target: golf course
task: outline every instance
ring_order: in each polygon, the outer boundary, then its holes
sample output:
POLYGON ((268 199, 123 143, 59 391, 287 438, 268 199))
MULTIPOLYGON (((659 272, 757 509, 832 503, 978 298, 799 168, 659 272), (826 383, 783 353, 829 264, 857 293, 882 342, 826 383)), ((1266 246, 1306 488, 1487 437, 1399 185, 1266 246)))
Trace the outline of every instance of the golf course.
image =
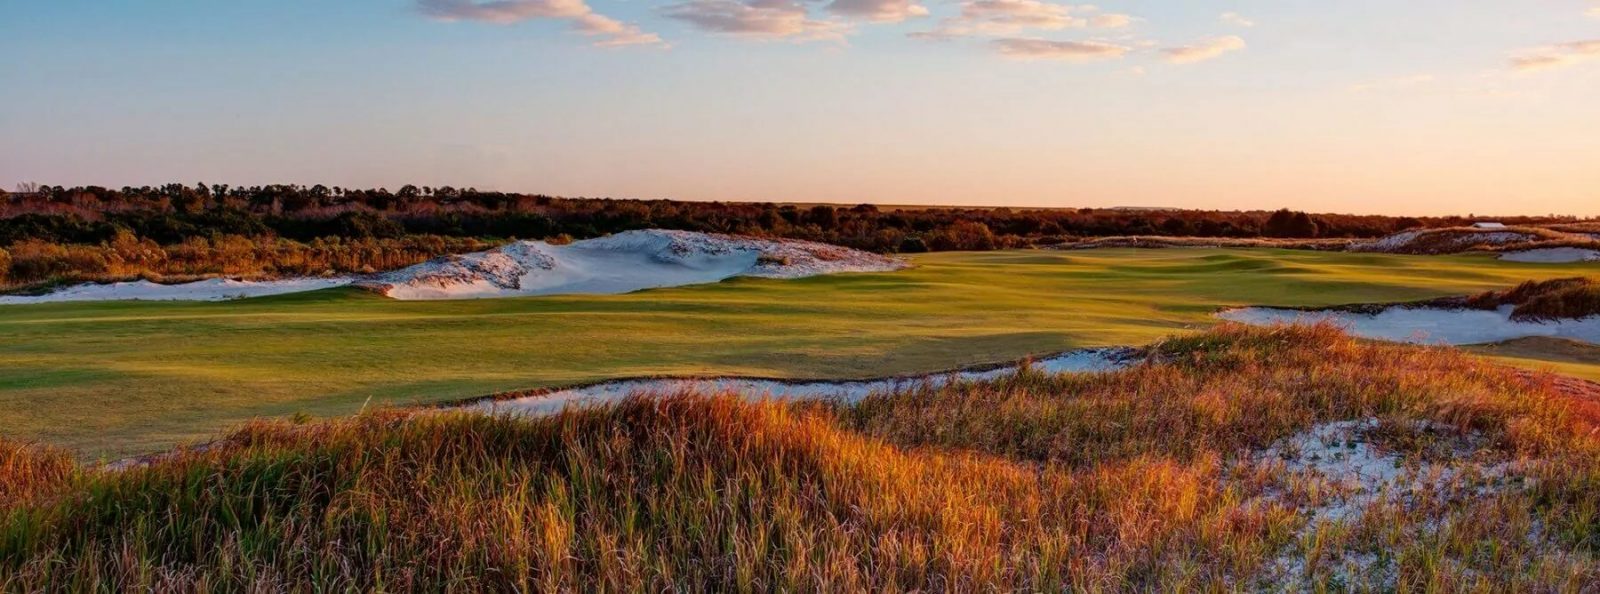
MULTIPOLYGON (((1417 300, 1504 288, 1524 281, 1593 274, 1594 264, 1537 264, 1502 262, 1489 255, 1417 256, 1260 249, 1110 249, 1077 251, 1023 250, 908 255, 912 268, 897 272, 835 275, 792 280, 740 278, 712 284, 611 295, 579 295, 436 301, 398 301, 352 287, 224 302, 90 302, 0 306, 0 409, 7 410, 7 436, 61 446, 87 460, 108 460, 206 440, 255 417, 347 416, 365 409, 456 401, 501 392, 628 377, 724 375, 784 378, 865 378, 929 372, 1097 346, 1139 345, 1211 327, 1220 308, 1249 305, 1308 306, 1417 300)), ((1600 366, 1586 355, 1521 346, 1486 350, 1506 363, 1600 379, 1600 366)))

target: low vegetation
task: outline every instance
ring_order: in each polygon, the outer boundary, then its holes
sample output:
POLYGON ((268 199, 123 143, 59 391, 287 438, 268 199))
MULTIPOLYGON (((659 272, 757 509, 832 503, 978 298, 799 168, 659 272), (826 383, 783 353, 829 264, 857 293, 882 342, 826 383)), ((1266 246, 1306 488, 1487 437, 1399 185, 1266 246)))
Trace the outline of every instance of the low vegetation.
POLYGON ((240 277, 248 279, 370 273, 404 267, 443 255, 484 250, 497 246, 498 242, 468 238, 416 235, 393 239, 329 237, 304 242, 278 238, 254 238, 238 235, 196 236, 166 247, 122 229, 108 241, 98 244, 58 244, 36 239, 23 240, 0 250, 0 291, 64 283, 113 281, 143 278, 160 281, 173 281, 216 276, 240 277))
POLYGON ((1011 379, 874 396, 856 406, 756 403, 725 395, 682 394, 526 421, 450 413, 383 411, 331 422, 253 422, 213 445, 123 471, 56 472, 51 453, 10 447, 0 482, 37 485, 0 500, 0 588, 12 590, 709 590, 953 590, 1102 591, 1304 589, 1581 591, 1600 580, 1600 404, 1562 392, 1551 378, 1507 370, 1453 350, 1360 343, 1329 327, 1252 329, 1230 326, 1158 345, 1150 361, 1110 375, 1052 376, 1030 371, 1011 379), (1397 467, 1431 473, 1421 488, 1393 484, 1366 495, 1277 459, 1299 454, 1277 446, 1338 421, 1361 421, 1365 439, 1397 467), (1447 476, 1437 466, 1465 440, 1474 465, 1447 476))
POLYGON ((1600 283, 1591 278, 1578 277, 1525 282, 1510 290, 1488 292, 1469 297, 1465 302, 1472 307, 1482 309, 1495 309, 1508 305, 1514 306, 1511 318, 1520 321, 1544 321, 1582 318, 1600 314, 1600 283))
MULTIPOLYGON (((1264 239, 1294 246, 1322 246, 1335 239, 1374 238, 1405 229, 1455 227, 1474 222, 1464 217, 1419 218, 1306 213, 1286 210, 1236 212, 1125 208, 1042 209, 850 206, 567 198, 441 187, 404 186, 397 190, 288 185, 237 187, 204 184, 122 188, 42 186, 30 183, 23 191, 0 194, 0 250, 11 251, 10 266, 0 254, 0 289, 36 283, 203 274, 269 275, 392 269, 433 256, 472 250, 477 243, 522 239, 583 239, 624 231, 654 228, 811 240, 882 253, 989 250, 1083 242, 1085 238, 1128 237, 1198 238, 1237 246, 1264 239), (145 252, 218 253, 197 262, 121 258, 130 244, 145 252), (272 252, 244 262, 214 246, 259 242, 272 252)), ((1514 217, 1503 221, 1520 224, 1582 224, 1572 217, 1514 217)))

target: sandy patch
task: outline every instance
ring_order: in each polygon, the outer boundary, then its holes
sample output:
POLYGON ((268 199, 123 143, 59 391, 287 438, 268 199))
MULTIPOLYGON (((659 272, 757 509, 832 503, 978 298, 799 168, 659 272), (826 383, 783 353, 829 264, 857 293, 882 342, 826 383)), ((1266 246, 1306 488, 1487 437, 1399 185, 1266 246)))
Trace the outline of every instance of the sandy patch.
POLYGON ((351 284, 355 280, 346 276, 325 278, 303 278, 267 281, 247 281, 227 279, 212 279, 180 284, 161 284, 143 280, 102 284, 94 283, 71 286, 47 294, 27 296, 22 295, 0 296, 0 305, 30 304, 64 302, 134 300, 155 301, 221 301, 319 290, 351 284))
MULTIPOLYGON (((467 405, 465 409, 482 413, 530 416, 545 416, 557 413, 569 406, 615 403, 631 395, 668 395, 684 393, 735 393, 754 400, 834 400, 845 403, 857 402, 872 394, 929 386, 936 387, 955 382, 988 381, 1016 374, 1018 365, 1009 365, 991 369, 946 372, 915 376, 855 381, 812 381, 792 382, 768 379, 731 378, 681 378, 621 380, 559 390, 521 398, 483 401, 467 405)), ((1133 351, 1124 347, 1073 351, 1033 361, 1032 369, 1052 374, 1109 371, 1123 368, 1134 360, 1133 351)))
POLYGON ((907 267, 903 261, 857 250, 813 242, 760 239, 678 231, 648 230, 628 232, 559 246, 537 241, 522 241, 491 251, 442 258, 392 272, 361 283, 390 297, 405 300, 462 299, 561 294, 618 294, 653 288, 712 283, 738 276, 788 279, 845 272, 887 272, 907 267))
POLYGON ((1285 439, 1241 461, 1236 473, 1268 476, 1266 490, 1252 504, 1293 509, 1307 520, 1289 547, 1265 566, 1259 580, 1265 591, 1321 591, 1316 587, 1331 582, 1392 590, 1399 579, 1394 559, 1384 554, 1381 544, 1330 546, 1317 536, 1319 531, 1359 525, 1371 513, 1417 510, 1426 512, 1425 521, 1406 529, 1426 532, 1445 529, 1444 503, 1469 501, 1527 485, 1520 466, 1493 452, 1482 435, 1459 432, 1453 427, 1427 422, 1408 422, 1385 425, 1376 418, 1322 424, 1285 439), (1422 451, 1402 452, 1380 437, 1383 433, 1406 434, 1424 445, 1422 451))
POLYGON ((168 285, 143 281, 77 285, 39 296, 0 296, 0 305, 112 300, 217 301, 309 291, 354 284, 403 300, 463 299, 562 294, 620 294, 646 289, 718 282, 736 276, 787 279, 848 272, 889 272, 909 267, 903 260, 832 245, 798 240, 773 240, 666 230, 630 231, 561 246, 535 241, 520 241, 494 250, 446 257, 372 277, 302 278, 267 281, 216 279, 168 285))
POLYGON ((1600 316, 1545 322, 1523 322, 1510 319, 1514 306, 1507 305, 1495 310, 1457 309, 1394 306, 1375 314, 1368 314, 1340 311, 1307 311, 1257 307, 1228 310, 1217 315, 1222 319, 1255 325, 1331 322, 1360 337, 1418 344, 1440 344, 1459 345, 1491 343, 1527 337, 1559 337, 1600 344, 1600 316))
POLYGON ((1434 253, 1446 253, 1463 250, 1475 246, 1502 245, 1534 241, 1540 238, 1532 234, 1521 232, 1454 228, 1450 229, 1430 229, 1399 232, 1376 240, 1351 244, 1350 250, 1359 252, 1408 253, 1423 251, 1434 253))
POLYGON ((1501 254, 1499 259, 1512 262, 1533 263, 1570 263, 1594 261, 1600 261, 1600 250, 1568 247, 1557 247, 1514 251, 1501 254))

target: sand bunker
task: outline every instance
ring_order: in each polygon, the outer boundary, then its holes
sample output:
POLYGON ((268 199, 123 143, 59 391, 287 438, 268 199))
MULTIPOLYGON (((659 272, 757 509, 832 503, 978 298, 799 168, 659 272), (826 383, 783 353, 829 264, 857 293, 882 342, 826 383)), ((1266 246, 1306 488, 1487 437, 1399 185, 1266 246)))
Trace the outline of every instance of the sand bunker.
POLYGON ((0 296, 0 305, 49 303, 56 302, 144 300, 149 301, 220 301, 318 290, 351 284, 355 279, 347 277, 306 278, 266 281, 246 281, 227 279, 212 279, 180 284, 161 284, 143 280, 102 284, 94 283, 71 286, 47 294, 0 296))
POLYGON ((789 279, 836 273, 896 271, 908 267, 905 261, 852 249, 809 241, 763 239, 679 231, 639 230, 559 246, 537 241, 521 241, 493 250, 443 258, 372 277, 302 278, 267 281, 216 279, 168 285, 144 281, 78 285, 37 296, 0 296, 0 305, 71 301, 156 300, 216 301, 310 291, 355 284, 401 300, 463 299, 562 294, 617 294, 646 289, 718 282, 736 276, 789 279))
POLYGON ((1268 325, 1280 323, 1313 323, 1327 321, 1342 327, 1352 334, 1362 337, 1408 343, 1461 345, 1490 343, 1526 337, 1559 337, 1600 344, 1600 316, 1542 322, 1511 320, 1514 306, 1506 305, 1494 310, 1393 306, 1374 314, 1339 311, 1308 311, 1255 307, 1229 310, 1218 314, 1221 319, 1255 325, 1268 325))
POLYGON ((1570 263, 1594 261, 1600 261, 1600 250, 1568 247, 1559 247, 1555 248, 1545 248, 1515 251, 1503 253, 1499 259, 1507 261, 1527 263, 1570 263))
MULTIPOLYGON (((621 380, 552 391, 528 397, 477 402, 466 406, 467 410, 492 414, 543 416, 554 414, 569 406, 613 403, 635 394, 669 395, 687 392, 706 393, 736 393, 752 399, 803 400, 835 400, 847 403, 857 402, 871 394, 914 388, 925 385, 936 387, 955 381, 979 381, 996 379, 1017 373, 1017 364, 982 370, 969 370, 873 380, 792 382, 768 379, 726 378, 686 379, 682 378, 621 380)), ((1136 359, 1135 351, 1124 347, 1072 351, 1032 362, 1032 369, 1052 374, 1109 371, 1122 368, 1136 359)))
POLYGON ((718 282, 731 277, 795 278, 845 272, 887 272, 907 267, 903 261, 857 250, 807 241, 760 239, 678 231, 648 230, 628 232, 559 246, 537 241, 517 242, 492 251, 442 258, 379 276, 360 284, 393 298, 405 300, 461 299, 563 294, 616 294, 646 289, 718 282))

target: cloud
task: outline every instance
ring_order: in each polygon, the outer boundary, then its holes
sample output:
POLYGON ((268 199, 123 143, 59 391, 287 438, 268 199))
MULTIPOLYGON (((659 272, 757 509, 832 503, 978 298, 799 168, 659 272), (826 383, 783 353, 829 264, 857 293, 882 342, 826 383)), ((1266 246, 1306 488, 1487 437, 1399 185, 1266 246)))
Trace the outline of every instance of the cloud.
POLYGON ((507 25, 534 19, 568 20, 573 30, 581 34, 600 38, 593 44, 603 47, 635 45, 666 45, 657 34, 643 32, 637 25, 628 24, 594 12, 583 0, 501 0, 486 2, 471 0, 418 0, 416 5, 418 10, 428 17, 444 21, 475 21, 507 25))
POLYGON ((1590 17, 1596 18, 1600 18, 1600 6, 1596 6, 1587 10, 1585 14, 1590 17))
POLYGON ((506 0, 482 3, 471 0, 418 0, 417 6, 420 11, 433 18, 448 21, 469 20, 505 24, 510 24, 526 20, 544 18, 575 18, 592 11, 582 0, 506 0))
POLYGON ((1512 56, 1510 62, 1513 69, 1524 71, 1544 70, 1568 67, 1590 60, 1600 58, 1600 39, 1563 43, 1524 50, 1512 56))
POLYGON ((931 31, 910 33, 910 37, 924 39, 947 39, 976 35, 1011 35, 1027 30, 1051 31, 1073 28, 1099 28, 1110 29, 1127 27, 1135 21, 1134 17, 1124 14, 1099 12, 1098 8, 1091 5, 1078 6, 1034 0, 962 0, 960 15, 943 20, 938 28, 931 31))
POLYGON ((1121 58, 1131 51, 1129 47, 1101 41, 1060 41, 1026 38, 1002 38, 991 41, 994 48, 1003 56, 1014 59, 1031 60, 1089 61, 1121 58))
POLYGON ((1124 28, 1129 26, 1136 20, 1131 15, 1116 13, 1106 13, 1094 15, 1090 19, 1090 26, 1097 28, 1110 29, 1124 28))
POLYGON ((850 29, 848 25, 839 22, 810 19, 806 5, 790 0, 752 0, 747 3, 736 0, 690 0, 662 7, 661 11, 664 16, 683 21, 703 31, 756 39, 789 39, 798 41, 841 40, 850 29))
POLYGON ((927 8, 910 0, 833 0, 827 6, 828 11, 844 16, 879 23, 891 23, 904 21, 911 18, 929 15, 927 8))
POLYGON ((603 15, 591 12, 574 20, 573 29, 583 34, 602 37, 593 44, 600 47, 618 47, 634 45, 665 45, 662 39, 657 34, 644 32, 637 26, 621 22, 603 15))
POLYGON ((1233 26, 1247 28, 1254 27, 1257 23, 1253 20, 1234 12, 1227 12, 1222 14, 1219 18, 1222 23, 1233 26))
POLYGON ((1167 48, 1160 50, 1167 55, 1168 62, 1175 64, 1189 64, 1201 62, 1213 59, 1230 52, 1246 49, 1247 45, 1244 39, 1237 36, 1224 36, 1205 40, 1196 44, 1167 48))

